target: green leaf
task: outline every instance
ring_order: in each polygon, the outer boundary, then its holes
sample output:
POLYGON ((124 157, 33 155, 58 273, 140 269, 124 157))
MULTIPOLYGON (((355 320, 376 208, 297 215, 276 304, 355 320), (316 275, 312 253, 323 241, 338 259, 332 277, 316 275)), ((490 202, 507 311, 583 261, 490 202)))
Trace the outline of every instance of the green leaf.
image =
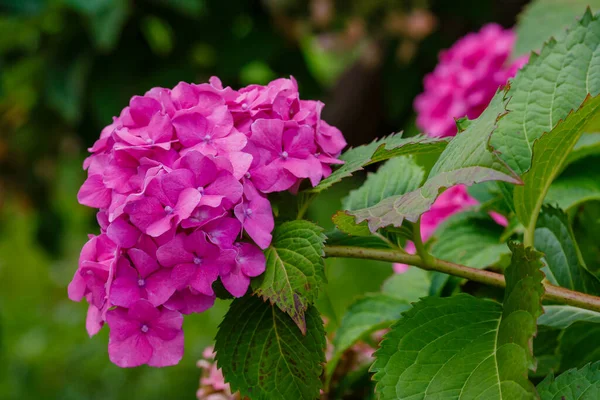
POLYGON ((354 173, 361 170, 368 165, 402 155, 434 153, 440 153, 446 146, 449 140, 438 138, 433 138, 421 135, 403 139, 401 132, 375 141, 369 144, 350 149, 339 157, 346 163, 337 169, 328 177, 321 181, 320 184, 308 191, 317 193, 329 188, 334 184, 339 182, 344 178, 350 177, 354 173))
MULTIPOLYGON (((502 257, 510 253, 508 246, 500 240, 504 228, 496 223, 487 213, 470 211, 457 214, 447 219, 436 231, 430 251, 435 257, 475 268, 482 269, 499 263, 502 257)), ((436 286, 432 288, 433 293, 439 293, 451 277, 446 274, 436 272, 432 275, 436 286)))
POLYGON ((347 350, 359 340, 376 331, 381 329, 388 328, 392 323, 400 318, 402 313, 411 307, 407 302, 396 297, 382 293, 371 293, 359 299, 350 306, 344 316, 333 340, 334 351, 332 357, 327 366, 328 374, 330 378, 344 352, 347 350))
MULTIPOLYGON (((403 194, 418 188, 423 181, 425 173, 422 167, 416 164, 413 158, 406 156, 401 156, 389 160, 378 169, 376 173, 369 173, 363 185, 356 189, 351 191, 349 195, 345 198, 342 205, 344 210, 356 210, 372 206, 389 197, 403 194)), ((370 236, 371 234, 366 221, 356 225, 354 217, 343 212, 338 212, 332 218, 337 227, 342 231, 355 236, 370 236)))
POLYGON ((544 307, 544 312, 538 319, 538 326, 556 329, 566 329, 576 322, 585 322, 600 323, 600 313, 575 307, 562 305, 548 305, 544 307))
POLYGON ((546 40, 552 36, 558 38, 565 35, 567 29, 584 11, 586 7, 591 6, 594 12, 600 10, 600 1, 596 0, 536 0, 529 4, 519 16, 519 20, 516 29, 517 39, 513 53, 514 57, 524 55, 532 51, 539 51, 546 40))
POLYGON ((533 157, 531 169, 523 177, 524 185, 514 188, 514 201, 516 214, 529 232, 535 229, 536 220, 551 184, 558 174, 571 150, 577 142, 586 127, 600 109, 600 95, 586 100, 579 110, 570 114, 565 121, 559 122, 557 126, 549 132, 543 135, 533 144, 533 157))
POLYGON ((255 294, 276 305, 283 311, 291 316, 303 333, 306 333, 305 311, 317 298, 321 284, 326 281, 323 258, 324 236, 321 228, 311 222, 299 220, 283 223, 275 228, 271 246, 265 251, 266 261, 266 271, 251 282, 255 294))
POLYGON ((572 369, 565 372, 556 378, 551 375, 538 384, 537 389, 540 396, 541 400, 595 400, 600 398, 600 362, 587 365, 580 370, 572 369))
POLYGON ((252 296, 247 296, 233 301, 218 330, 215 346, 217 365, 222 369, 226 382, 230 383, 233 392, 238 391, 244 396, 254 399, 290 400, 288 399, 311 400, 318 399, 321 383, 322 364, 325 360, 324 352, 325 339, 322 321, 317 309, 312 305, 305 312, 307 331, 305 336, 294 326, 294 321, 276 307, 252 296))
POLYGON ((600 324, 596 323, 578 321, 571 324, 568 328, 563 331, 559 337, 559 347, 558 352, 561 356, 560 369, 579 368, 589 362, 594 362, 600 359, 600 345, 597 338, 600 337, 600 324))
POLYGON ((385 199, 376 205, 347 213, 356 217, 356 222, 368 221, 369 228, 373 232, 380 228, 390 225, 400 227, 405 219, 412 222, 416 222, 421 214, 427 212, 439 194, 443 189, 459 184, 470 185, 484 181, 499 180, 515 183, 521 182, 500 160, 497 155, 488 149, 488 140, 490 135, 494 130, 498 120, 504 116, 506 101, 503 97, 503 92, 498 92, 490 105, 479 118, 471 122, 465 131, 457 135, 448 145, 434 166, 427 180, 420 189, 398 196, 393 196, 385 199))
MULTIPOLYGON (((600 91, 600 62, 600 20, 592 15, 588 10, 580 20, 570 28, 567 34, 557 40, 551 39, 543 48, 539 56, 532 54, 529 63, 520 71, 512 82, 507 96, 511 99, 508 107, 511 111, 506 117, 499 121, 498 126, 491 139, 491 146, 501 154, 501 158, 515 171, 520 174, 528 170, 531 164, 533 143, 545 133, 552 131, 560 120, 564 120, 571 111, 580 107, 589 94, 595 97, 600 91)), ((561 128, 567 138, 566 145, 574 135, 580 118, 573 116, 574 120, 561 128), (567 128, 574 132, 566 135, 567 128)), ((566 156, 573 146, 560 150, 561 156, 566 156)), ((561 139, 555 138, 547 141, 548 148, 561 139)))
POLYGON ((596 361, 600 356, 600 344, 596 339, 600 333, 600 313, 570 306, 554 305, 544 307, 544 314, 538 318, 538 325, 540 330, 553 332, 558 337, 558 343, 554 344, 555 348, 553 352, 560 362, 560 367, 554 370, 564 370, 570 368, 578 368, 591 361, 596 361))
POLYGON ((447 298, 424 298, 405 313, 384 338, 379 349, 372 369, 375 373, 376 389, 380 399, 450 398, 455 399, 536 399, 535 389, 527 377, 527 370, 535 365, 531 351, 531 340, 536 331, 536 321, 541 313, 541 298, 543 293, 540 254, 530 248, 525 250, 522 245, 512 244, 511 249, 513 253, 511 265, 506 270, 507 287, 503 304, 462 294, 447 298))
POLYGON ((550 281, 562 287, 590 294, 600 294, 600 280, 588 271, 582 258, 567 215, 561 210, 546 205, 540 214, 535 231, 535 248, 545 254, 545 259, 547 266, 543 268, 550 281))
POLYGON ((571 164, 575 162, 591 155, 596 155, 600 154, 600 133, 584 133, 576 144, 571 152, 568 156, 565 162, 565 166, 571 164))
POLYGON ((423 169, 409 156, 401 156, 389 160, 378 169, 376 173, 370 173, 362 186, 357 189, 351 191, 342 203, 345 210, 355 210, 372 206, 378 203, 384 199, 391 196, 403 194, 416 189, 421 185, 425 174, 423 169))
POLYGON ((550 204, 556 204, 560 209, 567 210, 576 207, 587 201, 600 200, 600 181, 598 178, 600 175, 599 165, 600 161, 600 157, 590 157, 568 167, 552 184, 549 189, 544 202, 550 204))
POLYGON ((419 268, 413 267, 402 273, 396 273, 389 277, 384 283, 382 288, 382 292, 410 303, 418 301, 422 297, 428 296, 430 281, 429 273, 419 268))

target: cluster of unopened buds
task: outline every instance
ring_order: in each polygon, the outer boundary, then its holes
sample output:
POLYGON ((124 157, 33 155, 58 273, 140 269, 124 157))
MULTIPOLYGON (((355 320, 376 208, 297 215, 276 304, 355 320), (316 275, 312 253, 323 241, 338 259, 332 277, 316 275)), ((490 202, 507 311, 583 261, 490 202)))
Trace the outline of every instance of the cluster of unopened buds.
POLYGON ((300 100, 296 82, 292 79, 278 79, 265 86, 253 85, 237 90, 223 86, 216 77, 207 84, 180 83, 173 89, 153 88, 143 96, 135 96, 112 124, 103 129, 84 164, 89 176, 78 193, 79 203, 98 209, 99 236, 91 235, 81 253, 79 266, 69 287, 69 297, 76 301, 86 299, 89 304, 86 326, 90 335, 96 334, 105 322, 110 326, 109 358, 122 368, 141 365, 164 366, 176 364, 183 355, 182 314, 199 313, 211 308, 216 298, 213 285, 218 280, 233 297, 241 297, 247 292, 251 279, 265 272, 265 258, 262 251, 270 245, 274 221, 268 193, 284 191, 296 192, 307 177, 313 186, 331 173, 331 165, 342 163, 337 158, 346 143, 340 131, 321 120, 322 102, 300 100))

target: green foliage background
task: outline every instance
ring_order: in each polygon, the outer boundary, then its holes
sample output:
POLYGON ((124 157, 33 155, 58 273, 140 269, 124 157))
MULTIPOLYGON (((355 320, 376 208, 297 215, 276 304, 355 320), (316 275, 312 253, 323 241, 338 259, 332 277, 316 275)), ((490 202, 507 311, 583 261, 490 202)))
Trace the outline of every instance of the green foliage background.
MULTIPOLYGON (((346 110, 342 115, 331 111, 329 121, 340 126, 354 145, 413 125, 412 102, 424 75, 434 67, 439 49, 449 46, 457 37, 493 20, 510 27, 523 2, 462 0, 457 2, 435 1, 383 1, 357 0, 342 2, 332 24, 334 31, 357 15, 367 21, 367 36, 376 36, 383 56, 374 72, 363 72, 352 50, 341 54, 321 53, 312 45, 315 30, 310 30, 307 2, 300 0, 135 0, 0 0, 0 399, 139 399, 192 398, 198 385, 199 370, 194 366, 205 346, 210 345, 228 304, 222 301, 207 313, 185 318, 186 354, 179 366, 160 370, 145 367, 124 371, 108 362, 106 329, 90 340, 84 329, 86 306, 68 301, 65 289, 76 268, 78 253, 88 234, 96 231, 93 211, 77 204, 76 193, 85 176, 81 168, 86 148, 92 144, 103 126, 127 104, 130 97, 154 86, 173 87, 179 80, 200 82, 215 74, 230 86, 267 82, 275 77, 293 75, 299 81, 302 97, 327 100, 327 110, 346 110), (399 40, 371 30, 387 12, 419 5, 428 7, 438 20, 437 29, 422 41, 410 61, 399 62, 395 56, 399 40), (361 129, 347 128, 346 115, 362 115, 361 129), (355 94, 346 97, 341 89, 350 82, 358 88, 355 94), (283 33, 300 26, 301 34, 294 39, 283 33)), ((377 291, 392 269, 388 263, 327 259, 326 272, 329 282, 316 305, 331 320, 326 329, 334 329, 350 304, 361 294, 377 291)), ((319 197, 307 214, 327 230, 333 227, 329 217, 341 207, 341 197, 365 177, 360 174, 319 197)))

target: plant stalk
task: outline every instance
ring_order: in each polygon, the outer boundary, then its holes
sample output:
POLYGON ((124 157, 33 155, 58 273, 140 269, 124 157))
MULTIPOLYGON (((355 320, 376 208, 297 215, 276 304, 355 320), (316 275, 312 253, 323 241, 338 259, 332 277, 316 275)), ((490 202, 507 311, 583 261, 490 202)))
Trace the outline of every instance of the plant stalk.
MULTIPOLYGON (((418 255, 407 254, 396 250, 366 248, 346 246, 325 246, 325 253, 326 257, 338 257, 368 259, 383 261, 402 263, 418 267, 425 270, 436 271, 497 287, 504 288, 506 285, 504 276, 497 273, 465 266, 438 259, 431 256, 427 262, 418 255)), ((545 293, 542 299, 590 310, 600 312, 600 297, 598 297, 567 289, 543 282, 545 293)))

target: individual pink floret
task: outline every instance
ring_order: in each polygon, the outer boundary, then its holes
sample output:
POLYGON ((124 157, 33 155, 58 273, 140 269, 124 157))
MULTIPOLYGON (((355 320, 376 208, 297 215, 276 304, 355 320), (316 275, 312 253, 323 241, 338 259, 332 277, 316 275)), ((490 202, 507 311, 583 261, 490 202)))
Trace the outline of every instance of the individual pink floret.
POLYGON ((184 344, 184 339, 182 327, 183 317, 179 312, 161 308, 155 308, 149 301, 139 300, 131 305, 129 309, 119 307, 113 310, 108 311, 106 317, 110 330, 108 353, 111 361, 121 367, 134 367, 146 364, 157 367, 163 367, 177 364, 183 356, 184 344))

